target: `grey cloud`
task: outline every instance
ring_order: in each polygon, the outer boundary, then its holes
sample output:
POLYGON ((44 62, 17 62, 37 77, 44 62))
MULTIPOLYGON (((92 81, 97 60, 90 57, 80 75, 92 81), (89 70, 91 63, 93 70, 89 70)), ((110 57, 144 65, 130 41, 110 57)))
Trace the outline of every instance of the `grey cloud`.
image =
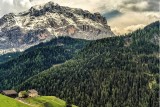
POLYGON ((16 13, 26 10, 31 7, 31 2, 28 0, 1 0, 0 3, 0 17, 6 14, 11 12, 16 13))
POLYGON ((109 19, 108 20, 122 15, 124 14, 117 10, 111 10, 111 11, 104 13, 103 16, 107 18, 105 19, 109 19))
POLYGON ((146 11, 159 11, 159 0, 124 0, 119 6, 118 4, 118 8, 124 10, 129 10, 138 12, 141 11, 139 12, 146 11))
POLYGON ((153 11, 158 11, 159 13, 160 10, 159 9, 160 5, 159 7, 160 3, 160 1, 158 0, 149 0, 148 2, 150 6, 150 10, 153 11))

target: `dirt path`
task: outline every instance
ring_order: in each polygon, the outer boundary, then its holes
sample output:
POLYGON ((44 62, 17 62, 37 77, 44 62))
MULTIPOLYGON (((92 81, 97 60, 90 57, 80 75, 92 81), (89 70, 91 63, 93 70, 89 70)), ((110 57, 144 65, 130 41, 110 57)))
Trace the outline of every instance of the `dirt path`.
POLYGON ((36 106, 23 101, 19 99, 15 99, 18 101, 24 104, 34 107, 36 107, 36 106))

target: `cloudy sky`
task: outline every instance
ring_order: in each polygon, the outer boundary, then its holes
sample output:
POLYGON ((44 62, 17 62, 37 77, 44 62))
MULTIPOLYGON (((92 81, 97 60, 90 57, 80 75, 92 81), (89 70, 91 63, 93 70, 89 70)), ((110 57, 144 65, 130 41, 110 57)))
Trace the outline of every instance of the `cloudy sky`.
POLYGON ((109 24, 114 32, 114 33, 118 34, 122 34, 130 32, 137 29, 137 28, 141 28, 148 24, 152 22, 160 19, 159 8, 160 10, 160 4, 159 0, 1 0, 0 3, 0 17, 1 17, 5 14, 9 13, 10 12, 14 12, 18 13, 18 12, 26 10, 30 8, 31 6, 46 3, 44 2, 52 1, 59 4, 64 6, 68 6, 76 8, 80 8, 91 11, 92 12, 99 12, 104 15, 107 19, 109 24))

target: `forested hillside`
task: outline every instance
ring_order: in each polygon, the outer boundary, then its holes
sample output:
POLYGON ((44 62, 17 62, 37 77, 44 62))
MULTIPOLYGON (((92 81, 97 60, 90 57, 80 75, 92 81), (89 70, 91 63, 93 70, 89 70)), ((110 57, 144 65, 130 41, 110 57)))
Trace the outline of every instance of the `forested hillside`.
POLYGON ((80 107, 148 107, 158 107, 159 95, 158 97, 159 85, 159 37, 159 22, 155 22, 141 30, 136 31, 127 35, 118 37, 114 37, 93 41, 78 40, 66 37, 57 38, 49 42, 40 44, 27 50, 23 53, 17 58, 9 61, 0 65, 0 89, 7 89, 14 88, 18 90, 36 89, 42 95, 53 95, 79 106, 80 107))
POLYGON ((21 83, 27 79, 43 71, 44 70, 49 68, 54 65, 63 63, 64 62, 72 58, 74 54, 84 47, 89 41, 77 39, 73 39, 69 37, 61 37, 53 39, 49 42, 45 43, 42 43, 29 49, 24 52, 18 57, 0 65, 0 90, 9 89, 13 88, 21 83))
POLYGON ((53 67, 27 80, 18 87, 18 89, 27 89, 33 88, 38 90, 41 94, 48 95, 54 95, 66 100, 69 100, 80 107, 158 107, 159 95, 158 97, 159 84, 159 45, 156 43, 159 43, 159 22, 155 22, 144 29, 136 31, 123 37, 116 37, 108 38, 100 40, 93 41, 83 49, 72 59, 59 66, 53 67))

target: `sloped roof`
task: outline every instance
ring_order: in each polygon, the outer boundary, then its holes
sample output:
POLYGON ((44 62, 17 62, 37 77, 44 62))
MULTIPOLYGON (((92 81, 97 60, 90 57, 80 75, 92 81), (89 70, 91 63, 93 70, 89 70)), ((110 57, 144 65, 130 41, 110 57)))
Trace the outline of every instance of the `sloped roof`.
POLYGON ((2 93, 6 95, 14 95, 18 93, 14 90, 3 90, 2 93))
POLYGON ((34 89, 30 89, 32 90, 28 90, 29 93, 39 93, 34 89))

